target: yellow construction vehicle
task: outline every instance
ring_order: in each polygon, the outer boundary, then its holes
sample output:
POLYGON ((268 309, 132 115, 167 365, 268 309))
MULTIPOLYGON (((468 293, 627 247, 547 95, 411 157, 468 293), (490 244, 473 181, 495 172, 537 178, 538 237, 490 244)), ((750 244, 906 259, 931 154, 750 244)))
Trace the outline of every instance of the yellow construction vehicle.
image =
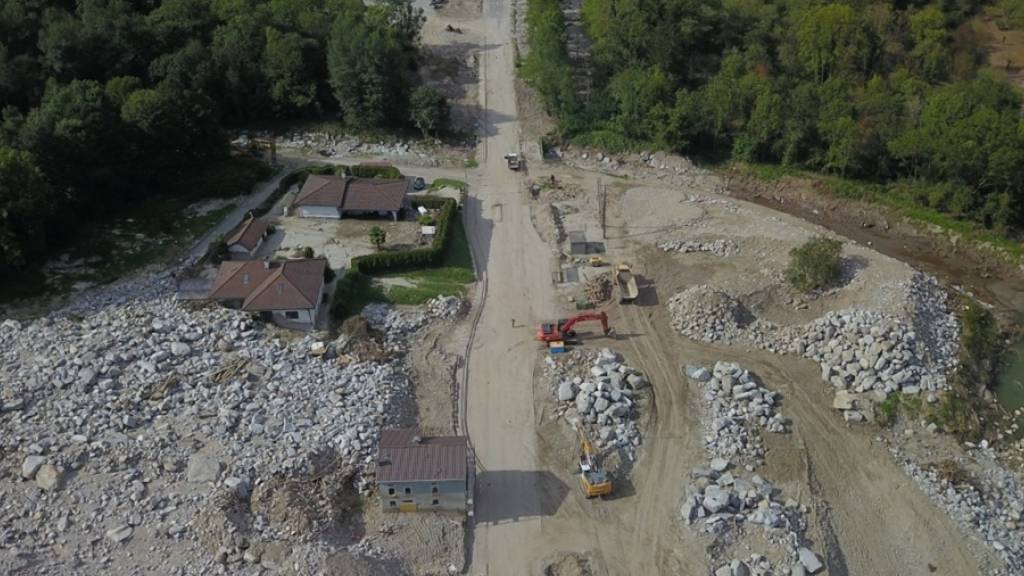
POLYGON ((590 256, 588 260, 591 267, 602 267, 608 264, 601 256, 590 256))
POLYGON ((593 447, 581 425, 575 424, 575 428, 579 437, 581 453, 579 459, 580 474, 579 478, 581 491, 586 498, 604 497, 612 493, 612 483, 596 458, 593 447))

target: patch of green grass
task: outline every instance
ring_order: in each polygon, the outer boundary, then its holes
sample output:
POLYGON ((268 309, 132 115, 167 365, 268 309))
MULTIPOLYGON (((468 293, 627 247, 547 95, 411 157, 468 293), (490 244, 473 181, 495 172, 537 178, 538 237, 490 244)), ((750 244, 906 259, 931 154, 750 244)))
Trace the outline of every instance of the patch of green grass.
POLYGON ((449 187, 457 189, 462 192, 466 191, 468 189, 468 185, 464 182, 459 180, 444 178, 438 178, 431 183, 429 190, 430 192, 434 192, 443 188, 449 187))
POLYGON ((451 239, 447 242, 441 265, 417 269, 374 275, 381 278, 402 278, 415 286, 391 286, 386 293, 387 301, 396 304, 418 305, 438 296, 465 295, 466 285, 476 281, 470 248, 461 218, 456 216, 452 221, 451 239))
POLYGON ((479 166, 478 161, 474 158, 470 158, 465 160, 464 164, 466 169, 473 169, 478 167, 479 166))

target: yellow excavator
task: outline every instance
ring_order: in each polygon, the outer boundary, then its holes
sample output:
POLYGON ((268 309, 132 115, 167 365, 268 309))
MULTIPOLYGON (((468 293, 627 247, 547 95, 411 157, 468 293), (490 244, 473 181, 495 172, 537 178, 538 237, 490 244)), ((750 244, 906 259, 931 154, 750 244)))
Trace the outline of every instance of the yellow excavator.
POLYGON ((581 453, 579 459, 580 474, 579 478, 581 491, 587 499, 598 497, 604 497, 612 493, 612 483, 607 474, 597 461, 593 447, 581 425, 575 424, 575 428, 579 437, 581 453))

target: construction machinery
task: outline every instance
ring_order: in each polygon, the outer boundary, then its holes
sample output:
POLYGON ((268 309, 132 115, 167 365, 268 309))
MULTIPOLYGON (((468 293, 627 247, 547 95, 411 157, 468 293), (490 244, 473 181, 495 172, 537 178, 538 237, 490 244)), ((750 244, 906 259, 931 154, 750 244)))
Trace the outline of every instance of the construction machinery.
POLYGON ((567 319, 561 319, 553 323, 544 323, 539 326, 537 332, 537 340, 544 342, 549 342, 563 340, 570 340, 576 336, 575 325, 581 322, 590 321, 600 321, 602 326, 602 331, 604 335, 608 335, 611 331, 608 322, 608 318, 606 312, 591 312, 581 313, 567 319))
POLYGON ((588 258, 588 262, 591 267, 602 267, 608 264, 601 256, 595 255, 588 258))
POLYGON ((604 497, 612 493, 613 485, 607 474, 601 466, 591 443, 581 425, 574 424, 580 441, 579 474, 580 489, 587 500, 595 497, 604 497))
POLYGON ((619 299, 619 303, 629 303, 635 301, 639 293, 637 282, 635 277, 632 273, 629 264, 621 263, 617 266, 616 275, 616 281, 618 285, 619 299))

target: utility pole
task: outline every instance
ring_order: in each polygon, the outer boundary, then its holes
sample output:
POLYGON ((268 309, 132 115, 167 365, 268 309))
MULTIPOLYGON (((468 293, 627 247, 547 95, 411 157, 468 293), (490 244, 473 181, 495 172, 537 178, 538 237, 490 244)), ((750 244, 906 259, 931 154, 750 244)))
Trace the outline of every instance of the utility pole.
POLYGON ((598 194, 599 198, 599 214, 602 231, 602 239, 606 239, 606 190, 600 177, 597 181, 598 194))

